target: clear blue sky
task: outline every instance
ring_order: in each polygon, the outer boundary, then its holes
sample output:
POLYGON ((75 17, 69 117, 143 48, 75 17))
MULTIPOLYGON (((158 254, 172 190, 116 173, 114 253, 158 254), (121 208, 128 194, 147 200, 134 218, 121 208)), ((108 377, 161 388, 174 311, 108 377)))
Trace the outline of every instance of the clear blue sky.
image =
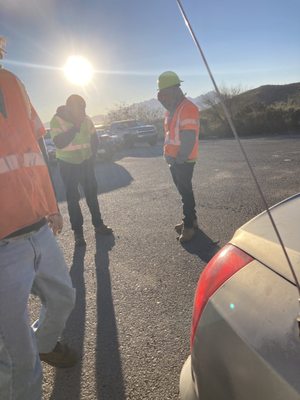
MULTIPOLYGON (((56 109, 72 93, 82 94, 86 98, 88 114, 92 116, 106 112, 115 104, 122 102, 129 104, 155 97, 157 75, 165 70, 175 70, 184 81, 182 88, 193 98, 213 89, 204 66, 183 21, 175 0, 0 0, 0 34, 7 37, 7 55, 2 64, 16 74, 24 83, 33 103, 44 122, 49 121, 56 109), (87 57, 97 71, 91 84, 82 89, 67 81, 61 69, 68 56, 78 54, 87 57)), ((244 90, 266 84, 280 84, 298 82, 300 70, 300 0, 243 0, 181 0, 184 6, 212 69, 218 84, 229 86, 241 85, 244 90)))

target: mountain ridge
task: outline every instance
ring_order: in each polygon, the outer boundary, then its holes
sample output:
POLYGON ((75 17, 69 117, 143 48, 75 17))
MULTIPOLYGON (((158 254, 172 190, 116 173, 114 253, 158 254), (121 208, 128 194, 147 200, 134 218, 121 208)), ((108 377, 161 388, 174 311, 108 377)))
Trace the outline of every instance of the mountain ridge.
MULTIPOLYGON (((290 83, 291 84, 275 85, 269 84, 260 86, 256 88, 245 91, 236 95, 236 98, 240 104, 241 107, 248 106, 254 104, 261 103, 267 106, 276 103, 285 103, 292 102, 297 105, 300 105, 300 82, 290 83)), ((128 105, 127 107, 132 110, 142 108, 147 109, 145 110, 161 112, 162 117, 163 115, 164 109, 158 101, 157 99, 154 98, 146 100, 128 105)), ((200 110, 206 110, 209 106, 206 101, 208 97, 212 100, 217 98, 217 95, 213 90, 204 94, 194 97, 187 97, 198 106, 200 110)), ((100 114, 92 117, 92 119, 95 123, 102 123, 105 119, 105 115, 100 114)))

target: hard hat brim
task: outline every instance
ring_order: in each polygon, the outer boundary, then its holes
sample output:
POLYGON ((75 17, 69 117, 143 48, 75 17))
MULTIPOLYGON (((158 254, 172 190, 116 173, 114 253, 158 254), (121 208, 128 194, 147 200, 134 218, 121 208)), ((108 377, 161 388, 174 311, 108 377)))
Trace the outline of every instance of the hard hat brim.
POLYGON ((182 80, 179 80, 180 83, 174 84, 176 85, 169 86, 162 88, 161 89, 157 88, 157 91, 163 90, 170 87, 174 87, 179 85, 179 87, 181 83, 185 81, 182 80))

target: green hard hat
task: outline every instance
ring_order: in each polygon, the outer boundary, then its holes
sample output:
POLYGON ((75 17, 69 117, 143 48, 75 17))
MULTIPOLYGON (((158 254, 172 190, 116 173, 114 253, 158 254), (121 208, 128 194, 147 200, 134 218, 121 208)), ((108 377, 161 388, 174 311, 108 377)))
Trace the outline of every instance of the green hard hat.
POLYGON ((160 90, 171 87, 176 86, 181 84, 182 80, 180 80, 178 76, 175 72, 171 71, 164 71, 159 77, 157 82, 158 84, 158 90, 160 90))

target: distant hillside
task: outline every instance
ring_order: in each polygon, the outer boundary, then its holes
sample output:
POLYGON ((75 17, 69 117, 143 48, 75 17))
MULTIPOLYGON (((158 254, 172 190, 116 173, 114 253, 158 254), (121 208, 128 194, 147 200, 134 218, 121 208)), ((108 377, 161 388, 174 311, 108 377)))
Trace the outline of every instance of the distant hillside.
POLYGON ((261 103, 267 106, 276 103, 286 103, 291 102, 297 105, 300 105, 300 82, 296 83, 281 85, 265 85, 245 92, 238 95, 236 98, 238 101, 240 108, 251 105, 257 103, 261 103))
MULTIPOLYGON (((238 131, 242 135, 273 134, 295 133, 300 131, 300 82, 284 85, 266 85, 237 94, 233 89, 226 89, 222 92, 223 100, 230 115, 238 131)), ((228 136, 232 134, 224 114, 223 109, 217 98, 212 97, 207 101, 210 107, 202 111, 202 136, 228 136)))
MULTIPOLYGON (((241 130, 247 134, 260 131, 272 132, 275 128, 267 122, 272 120, 278 131, 291 130, 298 130, 299 124, 298 124, 300 104, 300 82, 283 85, 266 85, 234 95, 234 93, 239 93, 233 89, 225 89, 226 97, 225 102, 231 115, 241 130)), ((148 100, 128 105, 121 104, 110 111, 105 115, 98 115, 93 117, 94 123, 109 123, 116 120, 136 118, 148 122, 156 122, 160 127, 163 118, 164 110, 160 103, 154 98, 148 100)), ((194 98, 189 97, 199 108, 202 112, 202 132, 209 135, 213 133, 224 135, 228 134, 228 126, 224 116, 216 94, 213 90, 209 92, 194 98)))

